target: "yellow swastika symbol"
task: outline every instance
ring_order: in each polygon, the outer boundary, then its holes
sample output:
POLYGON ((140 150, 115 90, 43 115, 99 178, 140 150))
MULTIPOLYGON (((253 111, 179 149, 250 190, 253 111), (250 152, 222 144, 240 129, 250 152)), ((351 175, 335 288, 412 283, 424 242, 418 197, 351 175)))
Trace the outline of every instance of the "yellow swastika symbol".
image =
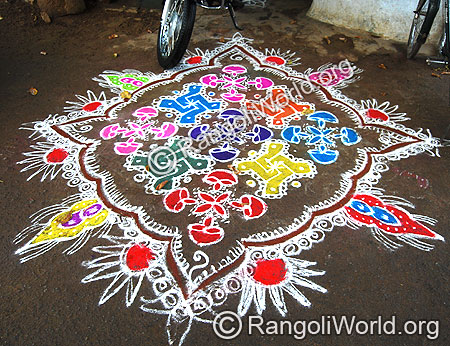
POLYGON ((287 190, 287 184, 296 178, 309 177, 313 177, 317 172, 315 166, 312 161, 306 160, 299 158, 293 158, 288 152, 289 145, 286 143, 271 141, 263 144, 261 150, 255 155, 250 155, 248 158, 235 160, 233 164, 241 174, 249 172, 260 184, 260 192, 263 197, 274 198, 279 198, 286 194, 287 190))

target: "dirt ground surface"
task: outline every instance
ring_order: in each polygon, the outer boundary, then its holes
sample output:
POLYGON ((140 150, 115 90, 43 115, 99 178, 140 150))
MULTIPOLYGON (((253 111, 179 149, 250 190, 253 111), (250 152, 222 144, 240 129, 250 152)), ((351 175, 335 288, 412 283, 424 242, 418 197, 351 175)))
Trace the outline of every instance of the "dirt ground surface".
MULTIPOLYGON (((45 207, 58 203, 73 192, 59 176, 54 181, 34 179, 28 182, 17 164, 32 143, 26 131, 19 130, 21 124, 46 118, 48 114, 62 113, 65 102, 90 90, 98 93, 102 89, 91 79, 106 70, 133 69, 158 73, 163 71, 156 59, 156 38, 159 25, 160 9, 138 8, 139 4, 131 1, 90 4, 84 14, 55 18, 49 25, 43 22, 36 7, 20 1, 0 1, 0 108, 2 123, 0 130, 0 160, 1 222, 0 260, 4 265, 1 272, 0 323, 0 342, 5 345, 167 345, 166 316, 144 313, 136 303, 127 309, 120 294, 98 307, 99 294, 104 288, 104 282, 95 282, 84 285, 80 281, 87 273, 80 263, 93 255, 88 245, 72 256, 64 255, 57 249, 21 265, 13 238, 30 223, 29 216, 45 207), (29 88, 37 88, 37 95, 30 95, 29 88), (108 39, 114 33, 118 38, 108 39)), ((435 249, 427 253, 405 245, 393 253, 376 241, 369 231, 336 228, 324 241, 305 253, 303 259, 318 261, 326 274, 319 283, 328 289, 328 294, 309 292, 312 308, 299 307, 293 300, 287 302, 289 320, 320 320, 321 316, 355 316, 365 320, 396 317, 399 322, 410 320, 436 320, 440 322, 438 340, 428 340, 425 335, 326 335, 310 335, 300 342, 307 345, 449 345, 450 282, 449 239, 450 149, 442 146, 437 157, 425 153, 389 164, 391 169, 383 174, 378 186, 389 194, 409 199, 415 206, 415 213, 435 218, 437 222, 433 230, 443 236, 447 242, 434 241, 435 249), (409 177, 397 173, 407 171, 430 181, 426 189, 409 177)), ((337 63, 346 58, 364 70, 359 81, 347 87, 343 93, 355 100, 375 99, 401 105, 399 110, 412 118, 404 124, 413 129, 428 128, 435 137, 441 137, 450 122, 450 77, 427 67, 423 55, 412 61, 405 60, 405 45, 375 37, 365 32, 352 31, 317 22, 307 17, 308 1, 269 1, 266 8, 245 8, 236 12, 245 37, 253 39, 254 48, 279 48, 296 52, 301 59, 298 69, 315 68, 329 62, 337 63)), ((235 32, 227 13, 199 9, 190 48, 211 49, 235 32)), ((287 345, 298 343, 292 336, 247 335, 244 331, 238 338, 228 342, 218 339, 209 324, 195 323, 185 341, 185 345, 287 345)), ((264 319, 281 319, 276 309, 268 304, 264 319)), ((225 303, 235 307, 239 303, 235 297, 225 303)))

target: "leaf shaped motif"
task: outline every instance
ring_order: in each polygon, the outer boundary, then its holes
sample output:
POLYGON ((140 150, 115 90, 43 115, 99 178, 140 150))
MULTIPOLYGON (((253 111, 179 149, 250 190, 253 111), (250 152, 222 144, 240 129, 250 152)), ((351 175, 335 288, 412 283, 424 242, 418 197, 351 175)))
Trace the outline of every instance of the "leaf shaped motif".
POLYGON ((56 239, 61 240, 67 240, 77 236, 88 227, 95 227, 101 225, 106 219, 109 213, 96 199, 81 201, 75 204, 68 210, 62 212, 53 218, 49 225, 32 240, 30 244, 35 244, 56 239))

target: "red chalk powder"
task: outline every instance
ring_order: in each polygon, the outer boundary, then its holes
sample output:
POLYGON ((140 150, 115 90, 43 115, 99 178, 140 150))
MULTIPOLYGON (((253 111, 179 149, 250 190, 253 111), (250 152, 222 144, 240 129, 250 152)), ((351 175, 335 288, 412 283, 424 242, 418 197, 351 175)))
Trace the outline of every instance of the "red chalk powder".
POLYGON ((59 148, 55 148, 57 149, 54 149, 46 155, 46 161, 49 163, 60 163, 64 161, 68 156, 69 155, 66 150, 59 148))
POLYGON ((96 102, 92 102, 82 107, 83 110, 88 112, 92 112, 96 110, 97 108, 101 106, 102 103, 97 101, 96 102))
POLYGON ((145 269, 149 267, 149 262, 155 259, 154 253, 147 247, 143 245, 137 244, 129 249, 126 255, 126 263, 130 270, 135 271, 140 271, 145 269))
POLYGON ((253 275, 253 279, 258 282, 265 285, 275 285, 281 283, 285 279, 287 270, 285 264, 285 262, 281 259, 274 259, 272 260, 260 260, 257 262, 255 270, 253 275))

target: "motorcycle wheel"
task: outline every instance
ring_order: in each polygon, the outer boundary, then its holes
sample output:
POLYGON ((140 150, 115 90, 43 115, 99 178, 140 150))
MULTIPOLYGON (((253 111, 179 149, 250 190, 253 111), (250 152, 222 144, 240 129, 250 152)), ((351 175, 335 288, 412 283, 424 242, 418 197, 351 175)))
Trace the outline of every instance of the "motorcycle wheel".
POLYGON ((159 64, 166 69, 171 68, 178 64, 186 50, 191 36, 194 24, 196 11, 196 4, 194 0, 165 0, 161 20, 158 36, 157 47, 157 55, 159 64))

